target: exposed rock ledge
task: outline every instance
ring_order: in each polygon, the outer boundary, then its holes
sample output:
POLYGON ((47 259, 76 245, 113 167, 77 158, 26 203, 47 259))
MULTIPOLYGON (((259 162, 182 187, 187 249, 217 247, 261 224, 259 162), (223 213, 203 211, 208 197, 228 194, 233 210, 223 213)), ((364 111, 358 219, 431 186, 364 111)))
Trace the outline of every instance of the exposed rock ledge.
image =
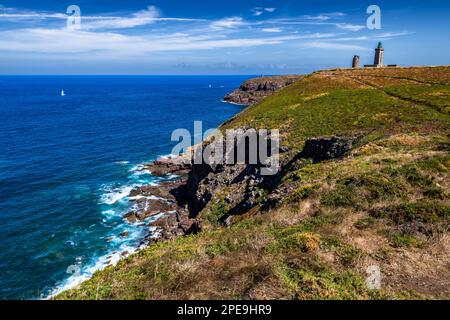
POLYGON ((291 76, 284 76, 262 77, 250 79, 244 82, 240 87, 224 97, 224 101, 232 103, 240 104, 249 106, 262 101, 266 97, 270 95, 274 92, 291 84, 299 80, 302 76, 293 75, 291 76))
POLYGON ((224 190, 228 190, 225 200, 229 209, 227 214, 219 218, 222 224, 233 224, 233 218, 247 212, 255 206, 272 207, 283 201, 284 196, 290 190, 278 190, 278 184, 281 178, 294 167, 296 162, 301 159, 310 159, 315 162, 343 157, 350 152, 358 137, 317 137, 306 140, 302 151, 293 153, 288 150, 280 150, 288 155, 278 175, 272 176, 261 176, 258 166, 248 164, 218 165, 213 168, 206 164, 179 163, 180 157, 171 157, 158 160, 145 166, 145 170, 156 172, 161 175, 179 175, 180 179, 163 183, 157 186, 145 186, 132 190, 129 197, 135 201, 134 210, 126 214, 125 218, 132 223, 139 222, 144 224, 147 218, 162 214, 156 221, 151 222, 147 225, 158 229, 157 235, 151 234, 144 240, 143 244, 176 238, 180 236, 199 232, 203 227, 198 215, 212 199, 213 195, 224 190), (259 191, 262 187, 270 192, 265 203, 261 201, 259 191))

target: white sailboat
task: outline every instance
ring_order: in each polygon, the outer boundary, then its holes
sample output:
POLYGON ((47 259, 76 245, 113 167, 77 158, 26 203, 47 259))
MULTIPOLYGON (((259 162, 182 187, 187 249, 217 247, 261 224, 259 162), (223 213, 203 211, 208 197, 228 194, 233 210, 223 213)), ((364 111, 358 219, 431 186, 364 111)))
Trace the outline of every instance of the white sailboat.
POLYGON ((61 91, 61 96, 65 96, 64 90, 61 91))

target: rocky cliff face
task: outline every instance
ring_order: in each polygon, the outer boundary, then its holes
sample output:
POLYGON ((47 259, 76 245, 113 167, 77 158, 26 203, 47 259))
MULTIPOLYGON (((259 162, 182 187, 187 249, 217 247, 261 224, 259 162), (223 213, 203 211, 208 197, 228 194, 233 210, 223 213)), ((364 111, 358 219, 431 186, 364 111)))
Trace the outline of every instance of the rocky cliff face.
POLYGON ((273 77, 262 77, 258 78, 250 79, 244 82, 240 87, 224 97, 224 101, 232 103, 240 104, 245 105, 252 105, 261 101, 266 97, 270 95, 274 92, 291 84, 298 80, 303 76, 275 76, 273 77))
POLYGON ((143 221, 146 217, 166 212, 161 218, 151 224, 159 229, 159 236, 147 239, 152 242, 160 240, 172 239, 179 236, 199 232, 203 227, 211 224, 222 225, 230 225, 240 216, 249 212, 254 208, 263 210, 271 208, 281 203, 285 195, 292 191, 279 186, 281 179, 293 170, 297 170, 299 163, 306 161, 307 163, 339 158, 349 153, 356 137, 325 137, 313 138, 306 141, 302 152, 294 152, 284 149, 280 151, 285 154, 281 169, 276 176, 265 176, 261 175, 259 166, 250 164, 227 164, 211 166, 207 164, 189 164, 181 165, 174 159, 159 160, 145 167, 151 171, 160 172, 162 167, 165 174, 187 174, 184 179, 173 182, 166 183, 158 187, 150 186, 133 190, 131 195, 140 198, 142 210, 128 213, 125 218, 133 222, 137 220, 143 221), (214 216, 209 215, 214 210, 214 216), (155 200, 152 195, 160 199, 155 200))

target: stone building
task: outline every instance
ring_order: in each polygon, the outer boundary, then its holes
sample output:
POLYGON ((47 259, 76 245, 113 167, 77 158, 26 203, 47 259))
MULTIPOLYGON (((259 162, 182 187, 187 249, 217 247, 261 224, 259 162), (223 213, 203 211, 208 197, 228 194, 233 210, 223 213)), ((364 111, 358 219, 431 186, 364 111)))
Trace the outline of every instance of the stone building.
POLYGON ((353 57, 352 68, 360 68, 360 56, 356 55, 353 57))

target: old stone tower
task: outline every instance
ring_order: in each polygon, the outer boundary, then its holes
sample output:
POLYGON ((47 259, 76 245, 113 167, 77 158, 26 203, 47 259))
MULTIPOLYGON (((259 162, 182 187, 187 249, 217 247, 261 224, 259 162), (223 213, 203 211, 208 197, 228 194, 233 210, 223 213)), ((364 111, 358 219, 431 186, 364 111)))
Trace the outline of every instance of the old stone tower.
POLYGON ((352 68, 360 68, 360 57, 357 55, 356 55, 353 57, 352 68))
POLYGON ((387 65, 387 66, 383 64, 383 60, 384 50, 383 46, 381 42, 379 42, 377 47, 375 49, 374 64, 366 65, 364 65, 364 67, 369 68, 373 68, 392 67, 398 67, 398 65, 396 64, 391 64, 387 65))
POLYGON ((378 67, 382 67, 383 65, 383 55, 384 51, 383 46, 381 42, 379 42, 377 47, 375 50, 375 52, 374 65, 378 67))

